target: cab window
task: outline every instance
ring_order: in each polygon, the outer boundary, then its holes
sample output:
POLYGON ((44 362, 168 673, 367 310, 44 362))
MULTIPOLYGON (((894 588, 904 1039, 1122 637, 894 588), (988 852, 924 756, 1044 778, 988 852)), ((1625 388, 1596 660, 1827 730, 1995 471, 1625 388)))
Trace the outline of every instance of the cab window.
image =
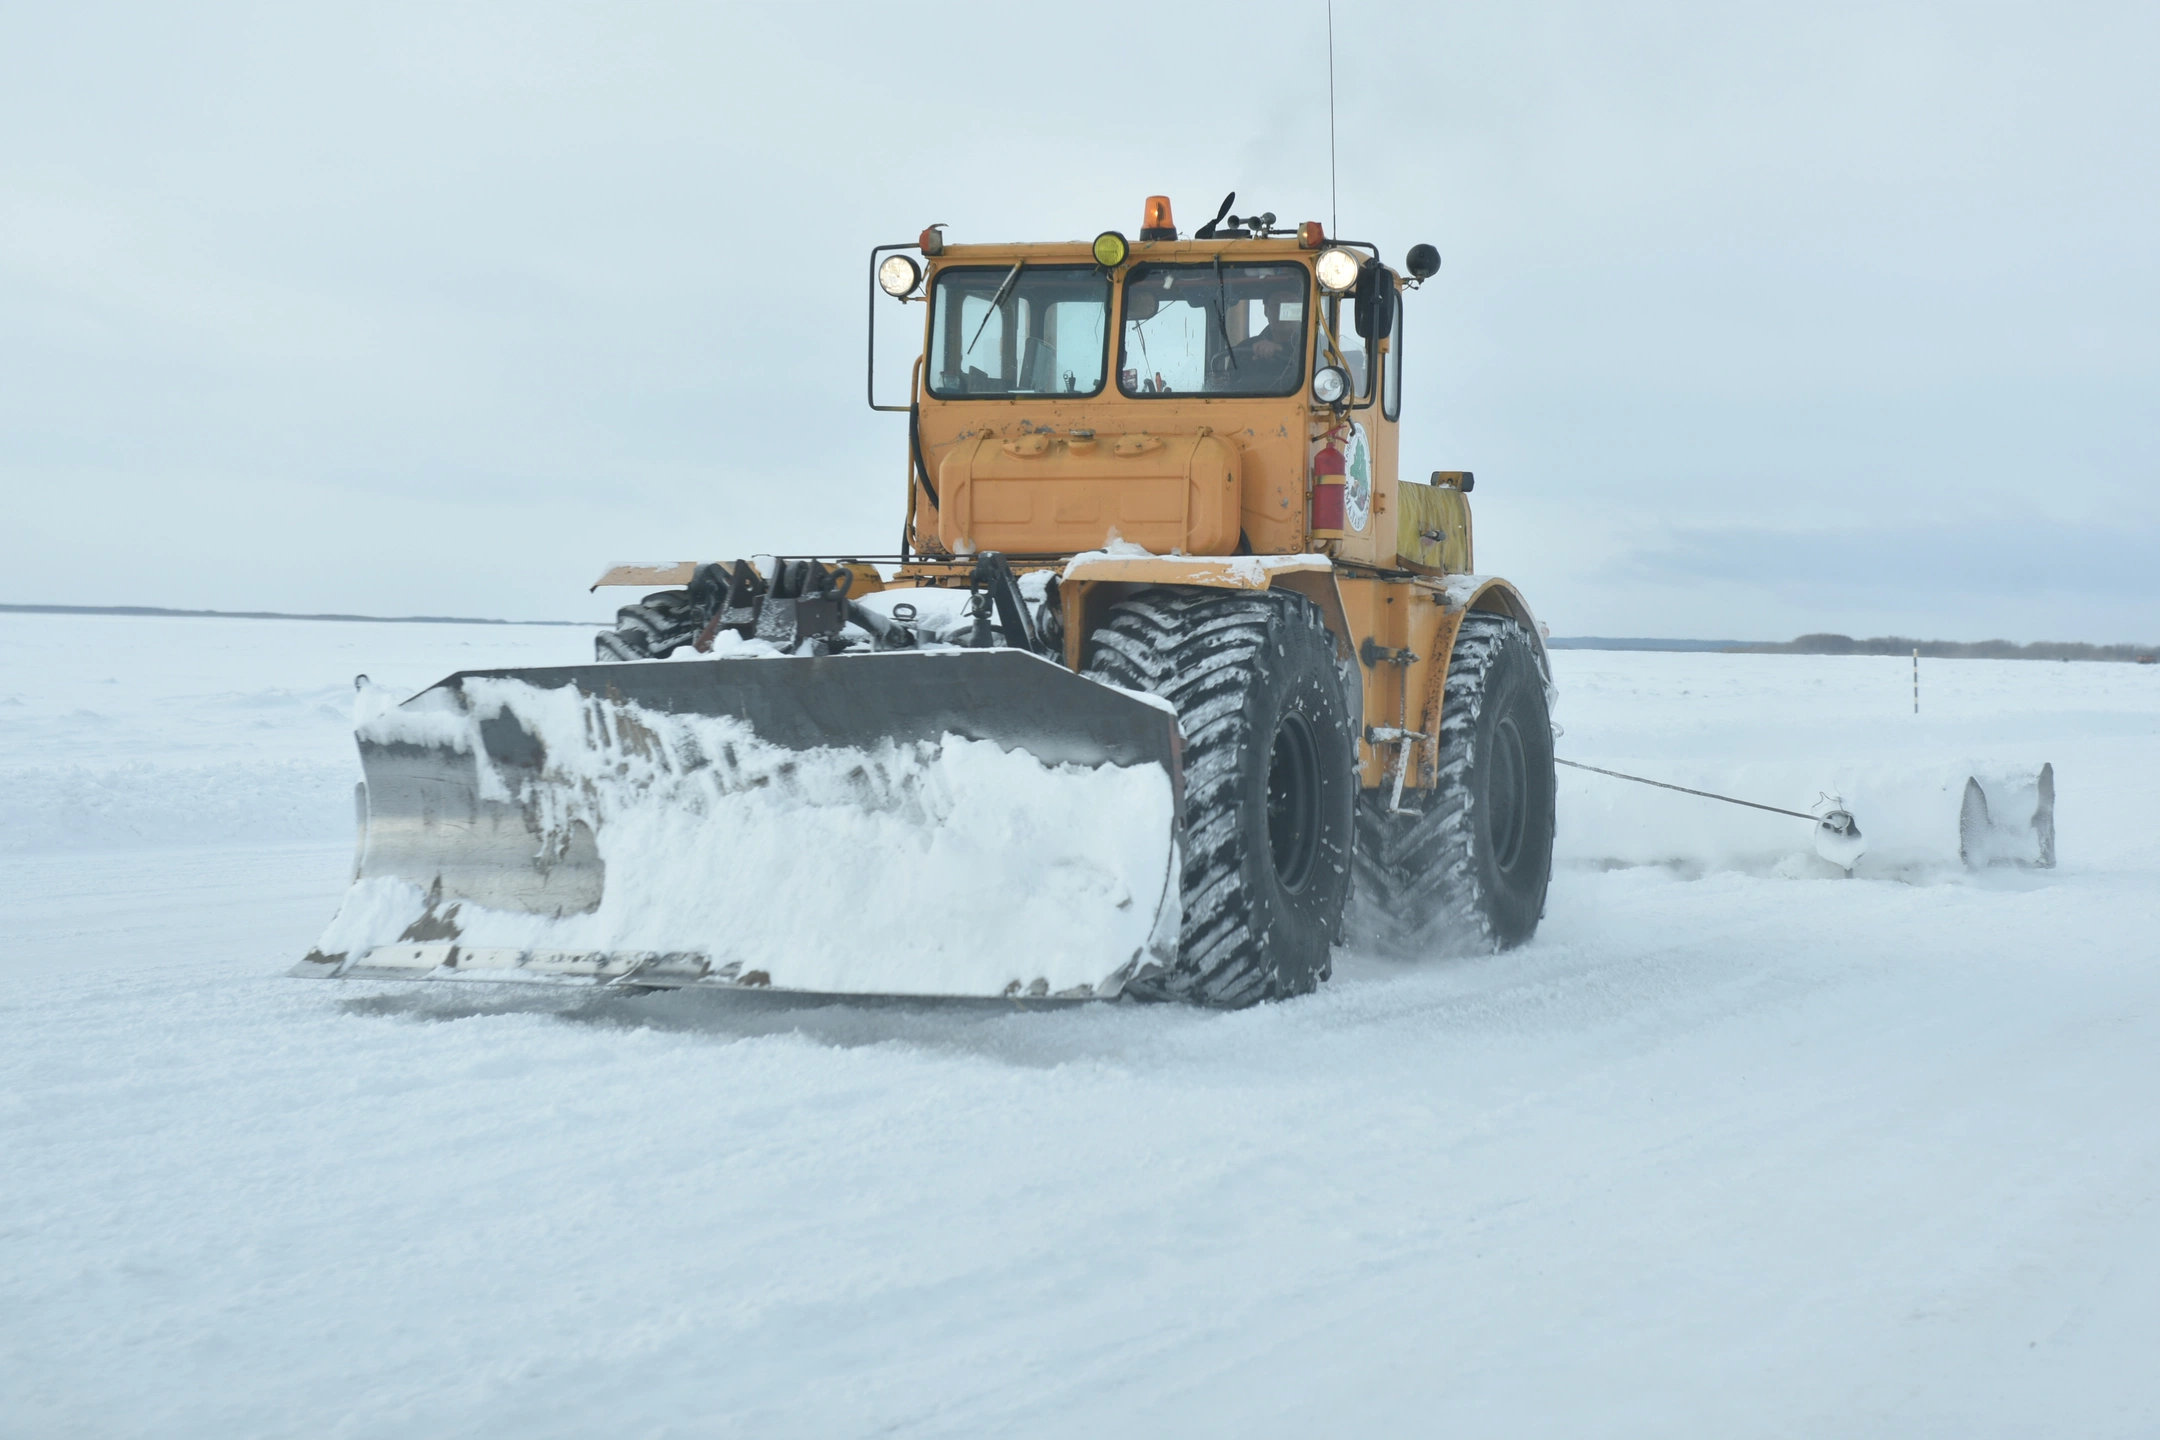
POLYGON ((1118 367, 1120 393, 1137 398, 1177 395, 1270 396, 1294 394, 1304 382, 1309 289, 1306 267, 1294 263, 1197 262, 1134 265, 1125 281, 1118 367))
POLYGON ((1338 365, 1345 369, 1350 379, 1352 396, 1369 401, 1373 393, 1369 382, 1371 370, 1367 344, 1357 331, 1353 322, 1354 304, 1339 297, 1330 296, 1323 301, 1324 328, 1312 362, 1314 371, 1329 365, 1338 365))
POLYGON ((1099 393, 1104 383, 1110 282, 1093 266, 952 266, 937 273, 932 289, 932 314, 927 383, 930 393, 941 398, 1005 398, 1062 394, 1084 396, 1099 393))
POLYGON ((1403 313, 1406 308, 1399 298, 1392 307, 1391 322, 1382 369, 1381 393, 1383 416, 1390 421, 1399 419, 1401 408, 1401 381, 1403 330, 1403 313))

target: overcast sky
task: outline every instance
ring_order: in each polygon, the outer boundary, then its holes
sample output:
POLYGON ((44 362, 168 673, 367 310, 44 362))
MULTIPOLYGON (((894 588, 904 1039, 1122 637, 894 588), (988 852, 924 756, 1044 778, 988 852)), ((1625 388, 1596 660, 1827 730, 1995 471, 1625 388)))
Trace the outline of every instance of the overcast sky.
MULTIPOLYGON (((1240 208, 1325 220, 1329 205, 1324 4, 668 7, 617 2, 584 6, 0 6, 0 600, 565 618, 605 615, 623 596, 584 588, 610 560, 894 548, 904 491, 904 419, 870 413, 862 398, 865 252, 942 220, 955 240, 1074 238, 1138 226, 1144 196, 1168 192, 1188 230, 1235 188, 1240 208)), ((2160 5, 1393 6, 1336 0, 1341 228, 1389 256, 1430 240, 1446 264, 1406 313, 1405 470, 1474 469, 1480 568, 1516 578, 1555 633, 1780 638, 1804 632, 2160 641, 2160 5)))

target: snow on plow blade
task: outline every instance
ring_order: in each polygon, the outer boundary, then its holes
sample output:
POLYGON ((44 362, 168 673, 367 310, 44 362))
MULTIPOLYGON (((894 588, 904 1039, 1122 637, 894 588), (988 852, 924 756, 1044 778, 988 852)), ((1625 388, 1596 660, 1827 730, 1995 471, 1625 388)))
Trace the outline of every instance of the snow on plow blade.
POLYGON ((323 938, 292 974, 785 989, 819 993, 1107 998, 1144 970, 1174 960, 1178 931, 1179 740, 1174 712, 1161 702, 1099 684, 1021 650, 998 650, 596 665, 455 674, 401 705, 363 703, 356 730, 365 777, 356 879, 323 938))

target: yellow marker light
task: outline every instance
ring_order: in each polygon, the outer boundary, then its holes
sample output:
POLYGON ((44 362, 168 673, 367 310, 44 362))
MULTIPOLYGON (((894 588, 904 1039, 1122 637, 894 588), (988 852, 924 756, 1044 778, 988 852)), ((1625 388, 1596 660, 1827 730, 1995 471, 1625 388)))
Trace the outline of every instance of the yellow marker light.
POLYGON ((1114 268, 1124 263, 1129 253, 1129 246, 1125 236, 1113 229, 1102 233, 1093 240, 1092 253, 1097 264, 1106 268, 1114 268))
POLYGON ((1361 266, 1359 258, 1352 252, 1338 247, 1322 252, 1315 265, 1318 281, 1325 289, 1338 294, 1347 291, 1356 284, 1361 266))

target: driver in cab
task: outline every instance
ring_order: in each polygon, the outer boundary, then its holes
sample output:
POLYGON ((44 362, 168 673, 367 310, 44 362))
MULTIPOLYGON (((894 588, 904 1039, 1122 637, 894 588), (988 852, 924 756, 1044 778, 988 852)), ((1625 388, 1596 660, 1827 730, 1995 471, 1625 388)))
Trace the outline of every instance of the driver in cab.
POLYGON ((1302 356, 1304 294, 1300 288, 1283 295, 1255 298, 1251 304, 1256 318, 1265 315, 1266 323, 1253 334, 1229 347, 1235 366, 1225 377, 1239 389, 1252 393, 1280 393, 1297 387, 1302 356))

